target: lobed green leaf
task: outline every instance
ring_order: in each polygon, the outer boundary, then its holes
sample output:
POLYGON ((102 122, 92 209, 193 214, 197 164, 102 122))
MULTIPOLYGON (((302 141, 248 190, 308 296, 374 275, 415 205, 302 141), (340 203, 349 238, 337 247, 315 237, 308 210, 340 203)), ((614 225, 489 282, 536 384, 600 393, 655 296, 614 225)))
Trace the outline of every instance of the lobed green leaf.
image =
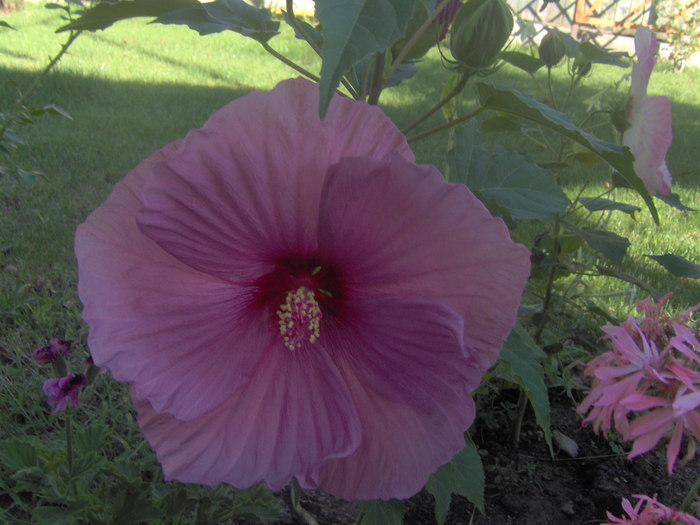
POLYGON ((515 115, 521 118, 526 119, 553 130, 560 134, 569 138, 595 153, 618 171, 628 184, 640 194, 649 208, 655 223, 659 222, 658 214, 652 199, 642 180, 636 174, 633 167, 634 158, 629 148, 601 140, 589 134, 574 124, 569 115, 556 110, 536 100, 531 96, 508 86, 477 83, 477 88, 481 105, 486 108, 515 115))
POLYGON ((322 119, 325 115, 332 95, 344 74, 355 64, 373 53, 383 52, 402 36, 413 9, 415 0, 316 0, 316 16, 321 25, 323 39, 319 110, 322 119))
POLYGON ((464 449, 460 452, 448 463, 439 468, 431 477, 426 486, 426 490, 434 496, 436 505, 435 509, 436 521, 440 524, 444 523, 450 507, 452 494, 460 495, 466 498, 476 506, 484 514, 484 495, 485 481, 483 465, 479 454, 474 444, 469 439, 464 449))
POLYGON ((134 1, 102 2, 87 10, 83 16, 60 28, 56 32, 83 30, 94 31, 104 29, 121 20, 138 17, 156 17, 168 12, 179 9, 202 7, 198 0, 132 0, 134 1))

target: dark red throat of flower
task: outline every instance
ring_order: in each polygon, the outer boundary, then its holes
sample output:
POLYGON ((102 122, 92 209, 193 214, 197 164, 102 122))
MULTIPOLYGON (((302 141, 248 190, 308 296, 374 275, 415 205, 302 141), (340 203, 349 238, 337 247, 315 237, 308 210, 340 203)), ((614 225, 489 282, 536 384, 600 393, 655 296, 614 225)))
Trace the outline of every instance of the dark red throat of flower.
POLYGON ((278 260, 273 271, 259 278, 255 284, 256 291, 255 298, 256 306, 272 314, 284 345, 292 351, 299 349, 308 344, 314 344, 321 336, 321 320, 337 316, 344 294, 338 273, 332 265, 326 264, 317 257, 286 257, 278 260))

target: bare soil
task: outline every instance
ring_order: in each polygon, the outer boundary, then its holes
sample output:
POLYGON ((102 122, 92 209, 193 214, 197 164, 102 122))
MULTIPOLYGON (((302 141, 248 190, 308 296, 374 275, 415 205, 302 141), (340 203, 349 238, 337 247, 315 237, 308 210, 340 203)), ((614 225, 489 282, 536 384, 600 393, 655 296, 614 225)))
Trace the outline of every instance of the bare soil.
MULTIPOLYGON (((630 444, 606 440, 581 425, 581 417, 575 413, 575 401, 563 393, 550 392, 552 428, 573 440, 579 448, 575 458, 555 447, 554 456, 551 455, 532 414, 526 414, 518 447, 514 446, 510 429, 510 411, 517 397, 514 392, 504 392, 494 405, 503 409, 489 412, 489 420, 479 419, 470 432, 481 452, 486 475, 485 516, 463 497, 454 496, 446 525, 590 525, 605 522, 607 509, 617 516, 622 516, 621 498, 630 498, 635 494, 658 495, 659 501, 670 506, 679 507, 689 489, 700 474, 700 465, 697 459, 682 467, 672 476, 667 476, 664 445, 632 461, 625 458, 630 444)), ((357 517, 353 506, 319 491, 311 491, 302 495, 301 504, 322 525, 352 525, 357 517)), ((404 525, 435 525, 433 497, 424 491, 407 501, 404 525)), ((288 507, 283 512, 283 523, 294 525, 307 525, 288 507)), ((286 494, 281 494, 282 501, 287 501, 286 494)))

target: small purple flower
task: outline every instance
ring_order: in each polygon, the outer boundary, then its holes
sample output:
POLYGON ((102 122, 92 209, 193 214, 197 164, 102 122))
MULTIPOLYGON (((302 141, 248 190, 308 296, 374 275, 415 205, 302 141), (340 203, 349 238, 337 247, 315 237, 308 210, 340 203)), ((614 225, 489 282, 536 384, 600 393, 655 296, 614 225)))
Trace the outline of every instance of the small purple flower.
POLYGON ((59 338, 55 338, 50 340, 48 345, 44 347, 35 348, 32 353, 32 357, 41 365, 54 362, 58 356, 69 356, 70 354, 71 342, 59 338))
POLYGON ((70 400, 75 407, 79 409, 79 403, 78 398, 81 391, 87 384, 87 380, 85 374, 69 374, 63 377, 50 379, 44 382, 43 386, 43 390, 47 397, 48 404, 53 407, 52 414, 55 414, 65 409, 66 401, 70 400))

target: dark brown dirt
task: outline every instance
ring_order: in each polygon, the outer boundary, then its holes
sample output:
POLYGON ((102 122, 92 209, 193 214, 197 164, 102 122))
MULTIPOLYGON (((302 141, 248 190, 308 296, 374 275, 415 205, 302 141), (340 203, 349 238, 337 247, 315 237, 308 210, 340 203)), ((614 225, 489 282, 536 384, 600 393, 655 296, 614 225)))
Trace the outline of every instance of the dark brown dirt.
MULTIPOLYGON (((592 433, 589 427, 581 427, 581 417, 576 414, 574 401, 562 393, 550 392, 552 428, 572 439, 579 447, 575 458, 555 448, 555 455, 551 456, 532 414, 526 415, 518 448, 513 445, 510 428, 511 409, 514 405, 515 393, 506 391, 493 405, 499 409, 489 411, 489 420, 479 419, 470 432, 481 452, 486 475, 486 514, 482 515, 465 498, 454 496, 446 525, 591 525, 606 521, 606 509, 621 516, 620 500, 636 494, 658 495, 659 501, 667 505, 678 507, 689 489, 700 473, 700 464, 696 459, 669 477, 666 472, 665 447, 658 447, 653 451, 632 461, 625 458, 630 444, 611 441, 592 433)), ((316 519, 320 525, 352 525, 357 513, 352 505, 337 500, 319 491, 311 491, 302 496, 302 504, 316 519)), ((404 525, 436 525, 432 496, 424 491, 409 500, 404 525)), ((306 525, 290 510, 283 511, 284 522, 295 525, 306 525)))

